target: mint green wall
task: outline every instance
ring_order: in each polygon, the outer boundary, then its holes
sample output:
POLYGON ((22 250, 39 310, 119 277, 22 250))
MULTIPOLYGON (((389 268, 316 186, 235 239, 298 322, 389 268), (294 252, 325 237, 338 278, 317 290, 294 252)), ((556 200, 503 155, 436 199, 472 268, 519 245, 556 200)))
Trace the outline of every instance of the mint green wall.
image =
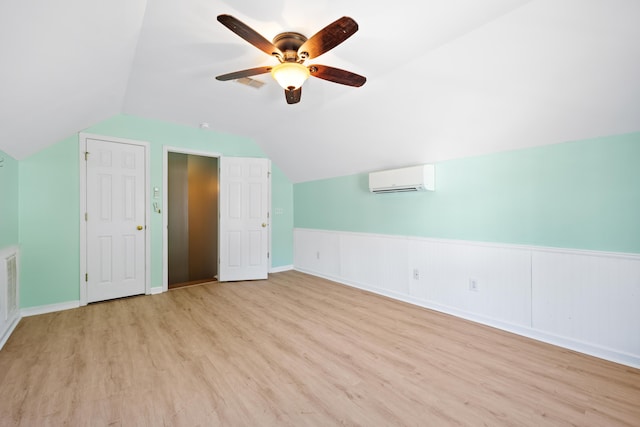
POLYGON ((19 183, 20 199, 19 207, 20 223, 20 293, 21 307, 37 306, 79 300, 79 172, 77 135, 66 139, 20 162, 20 179, 19 183))
POLYGON ((402 193, 374 195, 368 192, 368 173, 310 182, 294 184, 294 227, 521 244, 596 250, 640 253, 640 133, 613 136, 442 162, 436 165, 436 192, 402 193))
MULTIPOLYGON (((21 308, 79 300, 79 159, 78 136, 74 135, 20 162, 19 206, 21 255, 21 308)), ((150 188, 158 187, 162 193, 163 145, 216 152, 230 156, 265 157, 261 149, 250 139, 158 121, 129 116, 118 115, 84 130, 88 133, 145 141, 150 143, 150 188)), ((273 267, 292 264, 292 239, 285 229, 292 227, 292 219, 275 215, 272 222, 273 267)), ((161 214, 151 213, 151 286, 157 287, 162 285, 162 218, 161 214)), ((292 185, 275 166, 272 184, 272 198, 277 201, 291 199, 292 185)))
POLYGON ((18 161, 2 151, 0 151, 0 245, 0 249, 18 244, 18 208, 19 194, 18 190, 19 174, 19 165, 18 161))

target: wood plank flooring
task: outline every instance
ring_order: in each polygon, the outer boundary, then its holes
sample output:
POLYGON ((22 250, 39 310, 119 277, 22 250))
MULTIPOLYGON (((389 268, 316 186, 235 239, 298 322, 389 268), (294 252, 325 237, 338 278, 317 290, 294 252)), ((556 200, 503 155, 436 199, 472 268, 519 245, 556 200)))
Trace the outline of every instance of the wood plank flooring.
POLYGON ((382 426, 544 426, 548 425, 611 426, 640 426, 640 371, 535 341, 296 272, 271 274, 268 281, 207 284, 173 290, 160 295, 130 298, 91 305, 77 309, 26 318, 22 320, 0 354, 0 426, 76 425, 85 426, 216 426, 320 426, 343 425, 382 426))

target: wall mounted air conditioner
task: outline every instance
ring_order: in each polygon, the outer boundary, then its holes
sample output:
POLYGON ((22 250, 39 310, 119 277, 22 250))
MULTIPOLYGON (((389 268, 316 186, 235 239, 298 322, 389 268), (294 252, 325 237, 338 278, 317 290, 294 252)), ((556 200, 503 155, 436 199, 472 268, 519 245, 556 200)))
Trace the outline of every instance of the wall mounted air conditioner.
POLYGON ((435 168, 433 164, 422 165, 369 173, 369 188, 370 192, 375 193, 410 192, 419 191, 435 191, 435 168))

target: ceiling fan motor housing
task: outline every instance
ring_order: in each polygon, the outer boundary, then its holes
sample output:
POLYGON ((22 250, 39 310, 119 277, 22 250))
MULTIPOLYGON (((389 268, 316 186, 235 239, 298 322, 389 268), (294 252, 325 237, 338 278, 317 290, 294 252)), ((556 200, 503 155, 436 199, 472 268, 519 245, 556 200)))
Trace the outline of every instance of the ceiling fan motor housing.
POLYGON ((284 62, 301 62, 308 58, 309 54, 305 52, 298 53, 298 50, 307 40, 306 36, 296 32, 284 32, 275 36, 273 40, 273 45, 275 46, 283 52, 284 56, 285 57, 280 59, 284 62))

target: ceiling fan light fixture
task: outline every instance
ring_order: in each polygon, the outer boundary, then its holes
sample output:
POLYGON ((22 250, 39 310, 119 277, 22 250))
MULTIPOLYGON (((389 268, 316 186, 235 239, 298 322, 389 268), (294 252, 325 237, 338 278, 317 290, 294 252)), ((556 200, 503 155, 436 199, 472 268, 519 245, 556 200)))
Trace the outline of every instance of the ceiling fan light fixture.
POLYGON ((246 79, 255 75, 271 73, 273 77, 284 90, 285 98, 288 104, 295 104, 301 101, 301 87, 309 76, 340 84, 355 87, 360 87, 366 82, 366 78, 352 72, 328 66, 316 64, 308 67, 302 65, 305 61, 322 55, 340 44, 353 35, 358 29, 358 24, 351 18, 344 16, 331 23, 309 38, 300 33, 288 31, 277 34, 271 42, 246 24, 231 15, 223 14, 217 17, 218 21, 230 30, 243 39, 270 56, 277 58, 279 64, 275 66, 261 66, 216 76, 216 80, 223 81, 246 79))
POLYGON ((308 68, 301 64, 296 62, 284 62, 272 68, 271 74, 281 87, 288 90, 294 90, 300 88, 310 75, 308 68))

